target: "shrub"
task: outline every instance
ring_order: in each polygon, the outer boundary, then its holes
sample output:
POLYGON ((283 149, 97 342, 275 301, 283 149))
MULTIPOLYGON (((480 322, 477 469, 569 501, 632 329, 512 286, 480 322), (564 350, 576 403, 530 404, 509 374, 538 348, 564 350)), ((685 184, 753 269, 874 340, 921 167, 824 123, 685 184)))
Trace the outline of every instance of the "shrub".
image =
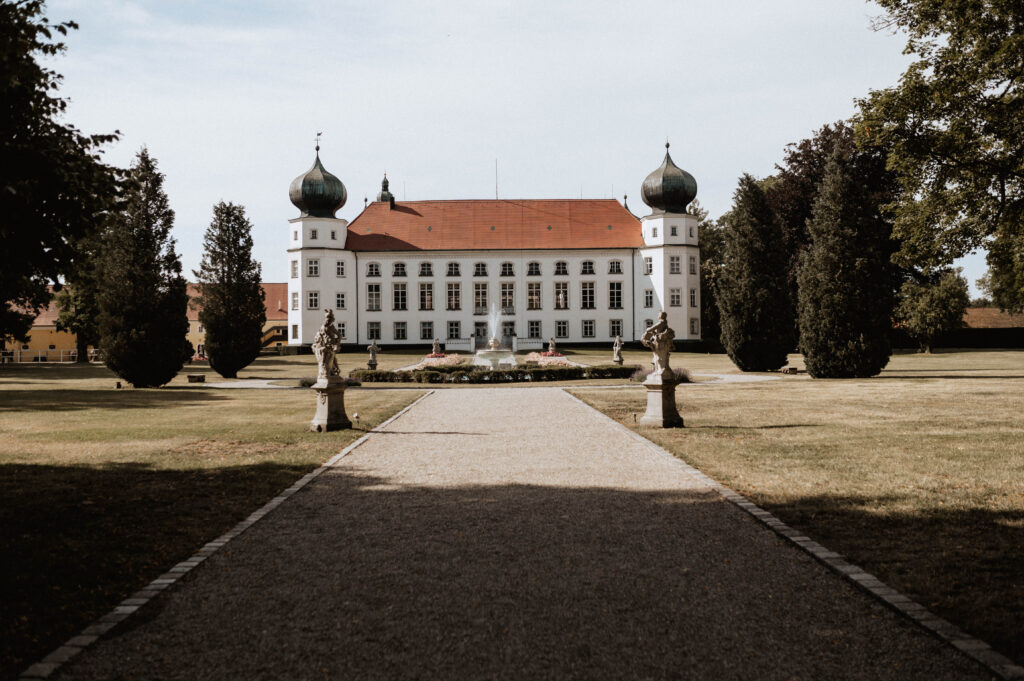
POLYGON ((434 367, 428 370, 396 371, 375 371, 359 369, 351 372, 351 378, 366 382, 403 383, 407 382, 426 383, 466 383, 479 384, 483 383, 536 382, 612 378, 627 378, 638 368, 634 366, 603 365, 591 367, 561 366, 518 367, 495 370, 466 367, 434 367))

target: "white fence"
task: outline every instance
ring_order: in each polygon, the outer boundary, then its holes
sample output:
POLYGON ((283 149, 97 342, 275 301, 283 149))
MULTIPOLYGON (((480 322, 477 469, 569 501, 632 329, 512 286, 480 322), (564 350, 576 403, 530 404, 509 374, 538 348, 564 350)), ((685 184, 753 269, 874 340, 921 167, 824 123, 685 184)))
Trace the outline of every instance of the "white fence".
POLYGON ((543 350, 544 346, 544 341, 540 338, 533 338, 521 337, 515 336, 512 340, 513 351, 517 352, 525 350, 543 350))
POLYGON ((444 344, 446 352, 453 351, 463 351, 471 353, 475 352, 476 348, 476 341, 475 337, 471 337, 467 338, 450 338, 446 340, 444 344))
MULTIPOLYGON (((78 357, 77 350, 29 350, 16 349, 0 351, 0 363, 25 363, 46 362, 69 363, 76 362, 78 357)), ((92 348, 89 352, 89 362, 101 361, 101 352, 92 348)))

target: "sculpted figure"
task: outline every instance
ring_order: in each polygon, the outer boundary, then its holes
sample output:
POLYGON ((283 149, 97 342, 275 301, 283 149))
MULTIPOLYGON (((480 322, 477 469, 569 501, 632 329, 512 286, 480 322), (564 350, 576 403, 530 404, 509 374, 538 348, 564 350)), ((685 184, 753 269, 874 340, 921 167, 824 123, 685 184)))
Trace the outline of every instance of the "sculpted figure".
POLYGON ((432 354, 436 355, 440 355, 442 353, 439 341, 439 339, 435 338, 432 345, 432 354))
POLYGON ((336 353, 340 342, 342 338, 336 326, 332 309, 326 309, 325 314, 325 319, 312 344, 312 348, 318 361, 318 379, 325 379, 332 376, 340 376, 340 371, 336 359, 336 353))
POLYGON ((371 343, 371 345, 367 347, 367 351, 369 352, 370 356, 370 362, 376 363, 377 359, 377 354, 380 349, 380 346, 378 346, 375 339, 371 343))
POLYGON ((652 361, 653 367, 652 375, 660 375, 669 370, 669 358, 674 338, 674 332, 667 324, 667 315, 663 310, 659 315, 657 323, 645 330, 641 338, 642 345, 651 348, 653 353, 652 361))
POLYGON ((554 338, 550 337, 549 339, 548 350, 549 353, 555 353, 556 351, 556 343, 554 338))
POLYGON ((622 363, 621 348, 622 350, 623 344, 621 338, 621 336, 617 335, 614 342, 613 347, 613 362, 618 363, 622 363))

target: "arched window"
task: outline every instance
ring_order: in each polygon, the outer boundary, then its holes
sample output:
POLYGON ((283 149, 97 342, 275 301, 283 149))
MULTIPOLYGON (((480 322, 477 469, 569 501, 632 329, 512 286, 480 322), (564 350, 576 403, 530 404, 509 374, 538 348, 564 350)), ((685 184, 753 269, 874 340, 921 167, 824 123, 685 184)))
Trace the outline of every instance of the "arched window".
POLYGON ((380 277, 381 275, 380 264, 375 262, 367 263, 367 277, 380 277))
POLYGON ((402 277, 406 276, 406 268, 404 262, 395 262, 393 268, 393 276, 398 277, 402 277))
POLYGON ((555 264, 555 275, 568 275, 567 264, 565 261, 557 261, 555 264))
POLYGON ((487 276, 487 268, 486 263, 479 262, 474 264, 474 276, 487 276))
POLYGON ((530 262, 528 265, 528 276, 541 276, 540 262, 530 262))
POLYGON ((617 260, 612 260, 609 264, 609 274, 622 274, 622 266, 621 261, 617 260))
POLYGON ((581 275, 594 275, 594 265, 593 261, 587 260, 582 262, 581 275))
POLYGON ((432 271, 432 264, 429 262, 421 262, 419 266, 419 276, 426 277, 433 276, 432 271))

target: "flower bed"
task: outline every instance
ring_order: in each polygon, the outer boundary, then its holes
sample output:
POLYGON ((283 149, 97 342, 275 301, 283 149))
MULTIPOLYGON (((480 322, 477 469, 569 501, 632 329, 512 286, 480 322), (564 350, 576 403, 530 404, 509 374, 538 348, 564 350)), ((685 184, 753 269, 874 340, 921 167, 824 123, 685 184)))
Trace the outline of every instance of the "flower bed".
POLYGON ((448 367, 456 367, 467 363, 467 357, 456 353, 450 354, 443 354, 445 353, 435 354, 431 353, 424 358, 421 362, 414 366, 412 370, 448 367))
POLYGON ((618 378, 628 378, 641 368, 634 366, 602 365, 600 366, 555 366, 519 367, 495 370, 489 370, 476 367, 442 366, 404 371, 385 371, 355 370, 350 373, 351 378, 368 383, 375 382, 422 383, 487 383, 532 382, 618 378))
POLYGON ((540 366, 574 366, 561 353, 537 352, 531 352, 522 361, 526 363, 535 363, 540 366))

